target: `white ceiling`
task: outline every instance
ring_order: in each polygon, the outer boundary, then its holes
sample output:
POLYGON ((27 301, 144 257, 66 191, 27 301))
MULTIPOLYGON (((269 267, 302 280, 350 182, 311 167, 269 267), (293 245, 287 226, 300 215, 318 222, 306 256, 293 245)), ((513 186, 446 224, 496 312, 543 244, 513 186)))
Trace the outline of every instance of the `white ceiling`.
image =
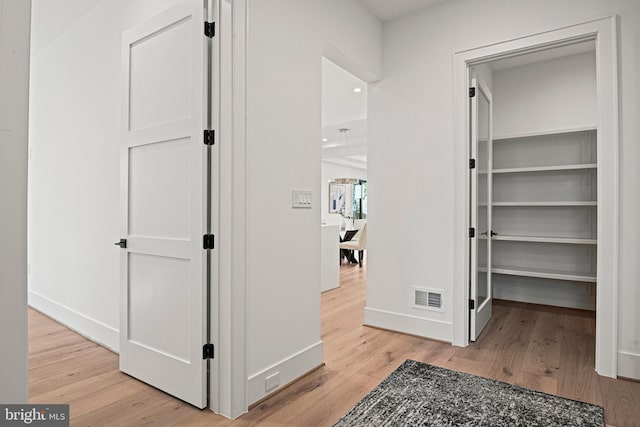
POLYGON ((322 151, 323 159, 350 161, 355 165, 359 160, 359 168, 363 166, 363 158, 366 165, 367 119, 367 84, 352 74, 323 57, 322 62, 322 151), (346 134, 339 132, 342 128, 348 129, 346 134), (362 90, 358 93, 354 92, 355 87, 362 90))
POLYGON ((322 60, 322 125, 323 127, 366 118, 367 114, 367 84, 352 74, 335 64, 331 61, 323 57, 322 60), (354 88, 359 88, 363 91, 359 93, 354 92, 354 88))
POLYGON ((384 22, 390 21, 399 17, 425 8, 444 1, 445 0, 360 0, 361 3, 368 9, 379 19, 384 22))

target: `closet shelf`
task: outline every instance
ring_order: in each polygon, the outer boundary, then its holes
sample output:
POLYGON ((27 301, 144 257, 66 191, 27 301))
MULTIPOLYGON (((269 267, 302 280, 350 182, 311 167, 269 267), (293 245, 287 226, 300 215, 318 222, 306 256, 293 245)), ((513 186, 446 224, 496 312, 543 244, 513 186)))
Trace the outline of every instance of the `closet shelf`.
MULTIPOLYGON (((577 238, 551 237, 533 236, 504 235, 497 234, 493 236, 492 240, 497 241, 531 242, 540 243, 553 243, 568 244, 591 245, 597 245, 597 239, 577 238)), ((486 240, 488 236, 480 236, 481 239, 486 240)))
MULTIPOLYGON (((555 270, 528 268, 505 266, 494 266, 492 269, 492 274, 498 274, 515 276, 539 278, 553 279, 571 281, 594 283, 596 282, 596 277, 595 273, 585 273, 571 272, 555 270)), ((478 270, 482 272, 487 272, 486 267, 480 267, 478 270)))
POLYGON ((505 141, 513 139, 517 139, 533 137, 540 137, 575 133, 593 131, 597 130, 597 126, 586 126, 584 127, 571 128, 563 129, 559 129, 536 132, 531 132, 517 133, 509 135, 502 135, 494 136, 492 140, 493 142, 498 141, 505 141))
MULTIPOLYGON (((520 173, 540 172, 555 171, 583 170, 597 169, 597 163, 590 163, 588 164, 582 164, 560 165, 549 166, 529 167, 508 168, 494 169, 492 171, 493 174, 520 173)), ((487 174, 487 171, 479 171, 480 174, 487 174)))
MULTIPOLYGON (((525 207, 532 206, 530 207, 561 206, 559 207, 566 206, 570 207, 573 206, 597 206, 597 201, 515 201, 511 202, 493 202, 492 205, 494 207, 518 207, 520 206, 525 207)), ((479 204, 479 206, 487 206, 486 202, 485 204, 479 204)))

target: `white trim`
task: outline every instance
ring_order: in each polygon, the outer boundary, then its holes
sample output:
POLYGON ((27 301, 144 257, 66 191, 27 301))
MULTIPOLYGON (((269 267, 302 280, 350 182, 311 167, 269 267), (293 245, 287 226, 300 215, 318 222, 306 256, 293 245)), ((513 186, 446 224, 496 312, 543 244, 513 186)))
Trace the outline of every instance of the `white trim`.
POLYGON ((268 395, 278 391, 292 382, 323 364, 323 341, 318 342, 276 363, 261 371, 250 376, 248 382, 248 398, 250 403, 254 403, 268 395), (280 385, 276 388, 267 392, 265 390, 265 379, 273 374, 279 372, 280 381, 280 385))
MULTIPOLYGON (((215 344, 220 342, 221 327, 219 318, 216 314, 220 312, 220 255, 219 228, 220 220, 219 216, 220 196, 220 154, 219 143, 210 147, 211 153, 211 160, 209 180, 208 184, 210 189, 210 210, 209 215, 210 233, 217 237, 217 248, 210 252, 209 281, 209 338, 208 343, 214 343, 214 353, 220 353, 220 346, 215 344)), ((210 75, 208 80, 209 104, 207 122, 207 129, 220 129, 220 107, 221 103, 220 88, 220 69, 220 36, 207 39, 207 51, 210 56, 208 67, 210 75)), ((220 413, 220 403, 222 384, 228 375, 221 375, 220 357, 215 357, 209 361, 208 372, 208 408, 217 413, 220 413)), ((206 0, 207 10, 206 21, 220 23, 220 0, 206 0)))
POLYGON ((632 353, 631 352, 619 351, 618 354, 618 376, 631 379, 640 380, 640 354, 632 353))
POLYGON ((218 311, 212 314, 212 332, 216 348, 217 368, 220 376, 217 390, 210 390, 210 394, 219 396, 217 404, 210 409, 228 418, 235 418, 248 411, 247 381, 246 304, 246 267, 247 227, 246 172, 246 99, 247 0, 220 0, 217 30, 220 53, 220 70, 218 86, 220 90, 220 105, 218 109, 220 126, 217 132, 219 143, 219 203, 217 239, 219 255, 219 268, 218 273, 219 287, 217 295, 212 295, 212 308, 218 307, 218 311))
POLYGON ((119 353, 119 330, 83 314, 65 305, 58 303, 43 295, 29 289, 28 294, 28 302, 29 306, 38 311, 51 318, 91 341, 107 348, 116 353, 119 353))
POLYGON ((452 323, 438 320, 430 319, 398 313, 370 308, 365 308, 364 319, 364 325, 385 329, 442 341, 451 342, 452 332, 452 323))
POLYGON ((454 151, 455 197, 454 204, 455 220, 454 253, 453 326, 453 344, 461 346, 468 345, 469 312, 467 305, 469 292, 468 239, 466 232, 468 228, 468 171, 463 160, 467 158, 468 118, 467 104, 468 100, 469 66, 500 58, 589 39, 596 39, 596 64, 598 111, 597 125, 598 139, 598 277, 596 339, 596 371, 603 376, 615 377, 617 372, 618 271, 619 231, 619 149, 618 84, 616 25, 616 17, 612 16, 456 53, 453 58, 454 151))

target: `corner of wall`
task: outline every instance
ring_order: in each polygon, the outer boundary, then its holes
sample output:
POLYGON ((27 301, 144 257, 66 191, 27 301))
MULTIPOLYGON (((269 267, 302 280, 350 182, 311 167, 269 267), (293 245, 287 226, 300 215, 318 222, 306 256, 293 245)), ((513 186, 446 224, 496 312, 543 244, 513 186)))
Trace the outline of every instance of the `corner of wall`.
POLYGON ((32 290, 28 290, 28 302, 29 306, 62 324, 80 335, 117 353, 119 352, 119 331, 94 319, 50 299, 32 290))
POLYGON ((252 404, 275 392, 276 392, 323 364, 323 341, 318 342, 287 358, 255 374, 251 375, 248 379, 248 403, 252 404), (266 386, 267 378, 272 378, 275 374, 279 374, 278 386, 268 391, 266 386))

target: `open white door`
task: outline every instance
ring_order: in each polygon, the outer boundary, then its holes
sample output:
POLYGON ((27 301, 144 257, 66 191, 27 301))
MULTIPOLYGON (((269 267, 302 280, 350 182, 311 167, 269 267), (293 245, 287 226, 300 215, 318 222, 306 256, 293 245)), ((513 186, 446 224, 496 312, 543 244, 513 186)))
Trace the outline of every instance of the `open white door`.
POLYGON ((122 234, 121 271, 120 370, 200 408, 206 407, 207 364, 203 357, 203 347, 207 338, 207 251, 203 249, 203 237, 207 232, 207 147, 202 141, 207 122, 207 40, 204 34, 205 10, 202 0, 186 0, 125 32, 123 36, 122 76, 123 98, 121 173, 122 234))
POLYGON ((471 105, 471 155, 475 162, 470 172, 471 185, 470 204, 471 208, 470 219, 472 230, 470 237, 471 250, 470 287, 470 340, 475 341, 485 327, 492 315, 492 279, 491 275, 492 211, 492 99, 490 91, 481 83, 473 79, 470 95, 471 105))

